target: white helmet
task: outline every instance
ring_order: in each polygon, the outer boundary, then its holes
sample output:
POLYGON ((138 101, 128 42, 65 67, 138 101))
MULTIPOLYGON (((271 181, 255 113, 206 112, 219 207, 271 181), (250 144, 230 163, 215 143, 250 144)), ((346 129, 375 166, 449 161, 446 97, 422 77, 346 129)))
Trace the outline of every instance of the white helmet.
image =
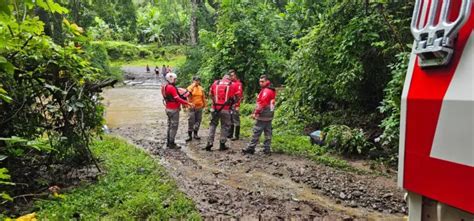
POLYGON ((172 83, 177 77, 178 76, 174 73, 167 73, 165 77, 166 80, 170 83, 172 83))

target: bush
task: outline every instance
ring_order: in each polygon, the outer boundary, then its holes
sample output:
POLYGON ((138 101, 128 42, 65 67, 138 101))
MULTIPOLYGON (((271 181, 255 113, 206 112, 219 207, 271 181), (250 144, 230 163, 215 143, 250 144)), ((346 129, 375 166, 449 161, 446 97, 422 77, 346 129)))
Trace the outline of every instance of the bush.
POLYGON ((398 149, 400 118, 401 97, 407 69, 410 53, 401 53, 397 55, 398 61, 389 66, 391 70, 392 79, 384 90, 385 96, 379 108, 380 112, 384 114, 385 116, 380 125, 383 130, 383 134, 381 136, 381 142, 383 150, 388 153, 387 156, 393 156, 389 160, 396 164, 397 159, 398 149))
POLYGON ((352 129, 345 125, 332 125, 324 129, 324 134, 325 134, 324 138, 325 146, 329 149, 333 149, 337 152, 344 154, 367 154, 371 147, 371 144, 367 140, 365 134, 362 129, 352 129))
POLYGON ((256 105, 252 103, 253 104, 247 103, 242 103, 240 107, 240 114, 243 116, 250 116, 253 112, 255 109, 255 107, 256 105))
POLYGON ((96 68, 103 70, 105 73, 110 74, 111 72, 109 64, 110 60, 108 55, 107 50, 103 44, 88 44, 90 45, 86 45, 84 49, 89 56, 90 58, 91 65, 96 68))
POLYGON ((113 41, 97 41, 92 43, 95 45, 103 45, 107 51, 107 53, 112 60, 126 60, 128 61, 133 60, 139 58, 144 58, 153 57, 153 52, 145 48, 142 48, 136 45, 127 42, 113 41))
MULTIPOLYGON (((0 158, 3 167, 7 168, 11 177, 8 182, 25 184, 23 185, 7 186, 6 190, 11 195, 20 195, 26 192, 32 193, 65 179, 66 172, 70 169, 95 162, 89 150, 89 145, 94 135, 100 133, 103 119, 103 107, 100 102, 100 89, 113 82, 102 69, 107 69, 107 56, 101 47, 89 47, 88 39, 81 35, 80 27, 64 20, 63 25, 66 32, 62 38, 63 46, 54 43, 51 37, 44 35, 44 23, 36 18, 29 17, 32 11, 26 11, 24 20, 19 21, 14 18, 13 14, 19 13, 11 3, 0 10, 0 72, 0 158), (84 50, 79 46, 85 45, 84 50)), ((52 13, 61 13, 67 10, 52 2, 48 5, 38 3, 37 6, 52 13)), ((10 201, 2 204, 0 210, 14 213, 18 207, 13 204, 18 201, 10 201)), ((0 186, 3 190, 5 175, 2 167, 0 186)))

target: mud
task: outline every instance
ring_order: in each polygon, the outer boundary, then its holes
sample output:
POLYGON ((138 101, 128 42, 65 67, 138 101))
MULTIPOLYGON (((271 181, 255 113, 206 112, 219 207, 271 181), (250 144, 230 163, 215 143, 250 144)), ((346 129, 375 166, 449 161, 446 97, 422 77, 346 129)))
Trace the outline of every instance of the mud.
POLYGON ((397 189, 394 177, 383 177, 372 175, 359 175, 317 164, 302 158, 279 154, 264 155, 259 151, 254 155, 241 155, 240 150, 245 147, 247 140, 228 142, 231 150, 207 152, 203 150, 207 136, 207 129, 202 129, 199 134, 203 139, 199 141, 195 140, 187 144, 184 141, 187 129, 187 117, 185 112, 181 112, 177 143, 183 147, 179 150, 172 150, 165 148, 166 128, 166 119, 160 90, 161 80, 153 74, 142 73, 145 69, 129 67, 125 87, 106 90, 104 94, 107 107, 106 118, 112 133, 122 136, 147 151, 164 165, 175 180, 181 190, 194 200, 203 217, 207 219, 242 220, 354 220, 402 220, 406 209, 402 191, 397 189))

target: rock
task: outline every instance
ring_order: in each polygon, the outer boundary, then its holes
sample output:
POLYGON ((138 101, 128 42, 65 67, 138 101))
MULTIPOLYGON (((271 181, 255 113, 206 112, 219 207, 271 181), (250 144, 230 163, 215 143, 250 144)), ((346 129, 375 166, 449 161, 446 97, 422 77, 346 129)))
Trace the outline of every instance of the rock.
POLYGON ((339 195, 339 198, 342 199, 346 199, 346 194, 343 192, 342 191, 339 195))
POLYGON ((363 193, 359 191, 355 190, 357 191, 355 191, 351 194, 355 197, 359 197, 363 195, 363 193))
POLYGON ((209 199, 208 198, 208 202, 211 204, 214 204, 218 202, 219 201, 215 198, 213 197, 209 199))
POLYGON ((352 221, 355 220, 351 217, 345 217, 344 216, 343 221, 352 221))
POLYGON ((388 199, 386 198, 391 198, 393 195, 393 193, 386 193, 388 194, 385 194, 384 193, 383 198, 388 199))
POLYGON ((356 202, 357 201, 352 200, 349 204, 349 206, 353 208, 357 208, 358 206, 356 202))

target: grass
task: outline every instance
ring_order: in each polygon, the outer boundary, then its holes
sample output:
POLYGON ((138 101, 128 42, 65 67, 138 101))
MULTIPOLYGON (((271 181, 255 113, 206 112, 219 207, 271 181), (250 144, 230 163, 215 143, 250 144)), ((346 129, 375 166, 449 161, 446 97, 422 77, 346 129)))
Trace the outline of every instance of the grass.
POLYGON ((164 168, 143 151, 136 148, 122 139, 111 137, 105 137, 104 141, 96 141, 92 149, 94 153, 102 161, 101 166, 107 171, 105 175, 100 176, 97 183, 83 185, 65 194, 63 198, 43 200, 36 203, 40 220, 70 220, 80 215, 81 220, 167 220, 171 219, 186 220, 202 220, 192 201, 179 191, 175 184, 168 176, 164 168))
POLYGON ((170 65, 170 67, 177 67, 185 63, 186 61, 186 56, 184 55, 176 55, 167 59, 163 58, 155 59, 151 58, 141 59, 137 59, 129 61, 120 60, 118 61, 112 61, 111 64, 113 66, 144 66, 149 65, 152 72, 154 70, 155 66, 159 66, 161 68, 162 65, 170 65))
MULTIPOLYGON (((272 149, 274 152, 305 157, 310 159, 318 163, 336 168, 342 169, 348 171, 360 172, 346 161, 338 158, 329 154, 325 148, 311 144, 308 136, 301 135, 292 130, 292 125, 285 125, 285 128, 273 128, 272 149)), ((252 129, 254 125, 254 120, 249 117, 256 105, 250 104, 241 104, 241 135, 248 138, 252 136, 252 129)), ((260 139, 263 140, 263 133, 260 139)))
MULTIPOLYGON (((363 173, 365 172, 353 167, 346 161, 330 154, 326 149, 317 145, 312 145, 308 137, 294 131, 292 125, 285 125, 285 128, 273 128, 272 147, 272 151, 279 153, 304 157, 310 159, 315 162, 328 166, 348 171, 363 173)), ((250 138, 252 135, 252 129, 255 123, 255 121, 249 117, 255 107, 254 104, 243 103, 240 108, 241 118, 241 137, 250 138)), ((210 114, 206 113, 203 116, 202 127, 206 129, 209 128, 210 114)), ((263 140, 263 133, 260 138, 261 143, 263 140)))

